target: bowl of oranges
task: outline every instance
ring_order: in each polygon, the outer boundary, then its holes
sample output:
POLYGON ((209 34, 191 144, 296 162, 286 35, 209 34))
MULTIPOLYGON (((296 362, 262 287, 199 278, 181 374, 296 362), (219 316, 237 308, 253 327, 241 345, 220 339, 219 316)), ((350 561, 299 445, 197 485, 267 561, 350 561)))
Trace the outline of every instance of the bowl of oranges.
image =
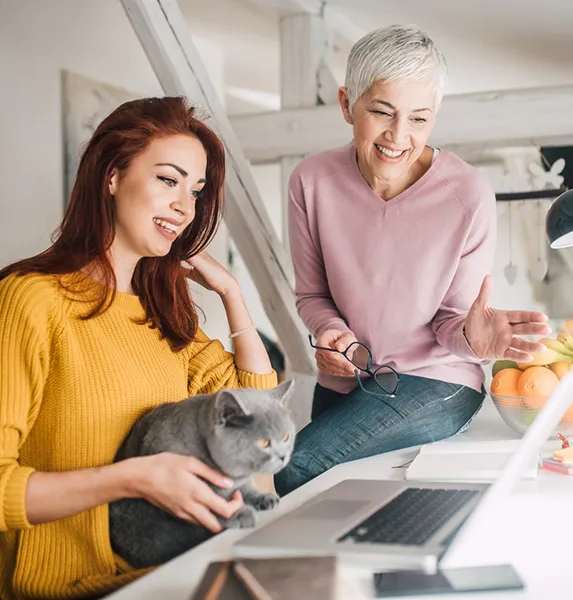
MULTIPOLYGON (((508 426, 519 434, 524 434, 559 383, 560 379, 573 370, 573 336, 560 335, 555 339, 545 338, 540 340, 546 347, 546 351, 533 354, 533 361, 518 363, 505 360, 495 362, 492 369, 492 378, 490 392, 493 402, 501 416, 508 426)), ((554 433, 560 433, 565 436, 573 436, 573 397, 572 402, 554 433)))

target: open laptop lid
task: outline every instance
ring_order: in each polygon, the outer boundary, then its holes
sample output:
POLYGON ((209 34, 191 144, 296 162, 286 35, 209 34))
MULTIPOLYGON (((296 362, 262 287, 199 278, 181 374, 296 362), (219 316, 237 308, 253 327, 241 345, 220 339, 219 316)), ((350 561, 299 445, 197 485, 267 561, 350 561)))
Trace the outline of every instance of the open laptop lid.
POLYGON ((510 493, 529 465, 539 452, 543 444, 550 438, 567 409, 573 402, 573 372, 566 375, 560 382, 554 393, 550 397, 522 438, 520 443, 504 467, 498 478, 487 490, 481 500, 460 530, 440 562, 440 566, 450 565, 452 559, 462 546, 467 547, 470 543, 470 539, 476 539, 480 534, 480 527, 489 514, 493 514, 497 509, 501 498, 510 493))

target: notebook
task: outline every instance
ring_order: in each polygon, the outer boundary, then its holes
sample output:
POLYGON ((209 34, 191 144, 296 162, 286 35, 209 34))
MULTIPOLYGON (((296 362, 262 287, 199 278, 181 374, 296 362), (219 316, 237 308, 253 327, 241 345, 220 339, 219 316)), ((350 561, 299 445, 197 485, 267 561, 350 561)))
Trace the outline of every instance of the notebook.
POLYGON ((231 565, 231 561, 226 562, 213 562, 209 564, 198 587, 189 600, 252 600, 252 596, 248 592, 232 574, 231 565))
MULTIPOLYGON (((423 446, 416 457, 406 470, 404 477, 409 481, 471 482, 486 483, 495 481, 521 440, 504 440, 500 441, 462 442, 437 442, 423 446)), ((536 478, 539 466, 539 457, 531 461, 523 476, 526 479, 536 478)))
POLYGON ((350 577, 337 568, 336 558, 332 556, 310 556, 291 558, 243 559, 239 561, 215 562, 209 565, 198 588, 192 596, 190 600, 292 600, 345 600, 349 598, 356 600, 364 600, 368 597, 350 577), (251 581, 245 585, 245 568, 251 581), (237 564, 244 568, 240 573, 234 571, 237 564))
POLYGON ((334 600, 337 569, 336 558, 332 556, 326 557, 312 557, 271 559, 243 559, 239 562, 247 569, 265 591, 268 597, 260 596, 266 600, 334 600))

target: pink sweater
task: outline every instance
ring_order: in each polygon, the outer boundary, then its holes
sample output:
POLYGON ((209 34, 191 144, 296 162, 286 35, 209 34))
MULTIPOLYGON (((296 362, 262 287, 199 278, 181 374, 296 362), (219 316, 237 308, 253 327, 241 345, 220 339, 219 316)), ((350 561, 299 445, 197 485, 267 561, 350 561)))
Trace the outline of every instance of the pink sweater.
MULTIPOLYGON (((495 195, 485 178, 475 169, 450 152, 442 151, 428 171, 412 186, 391 200, 385 201, 375 194, 361 175, 356 162, 354 144, 307 157, 294 170, 290 183, 289 224, 291 250, 295 269, 298 312, 310 332, 316 335, 329 328, 351 330, 360 341, 372 350, 375 365, 388 364, 399 372, 457 383, 480 390, 484 377, 481 365, 487 363, 473 353, 463 333, 465 317, 492 265, 496 238, 496 210, 495 195)), ((356 384, 355 379, 335 377, 319 371, 318 382, 325 387, 342 392, 350 391, 356 384)))

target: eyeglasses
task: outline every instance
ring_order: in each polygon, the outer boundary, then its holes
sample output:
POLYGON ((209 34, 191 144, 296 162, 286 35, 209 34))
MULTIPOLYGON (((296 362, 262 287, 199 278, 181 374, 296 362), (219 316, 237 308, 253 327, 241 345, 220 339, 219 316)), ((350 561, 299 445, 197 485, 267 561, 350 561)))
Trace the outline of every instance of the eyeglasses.
POLYGON ((370 349, 359 342, 354 342, 347 347, 343 352, 332 348, 318 346, 313 343, 312 335, 309 333, 309 341, 312 348, 324 351, 334 352, 342 355, 356 368, 355 372, 355 376, 362 390, 366 393, 377 396, 383 396, 396 397, 399 385, 399 375, 393 368, 387 365, 380 366, 374 371, 371 370, 373 358, 370 349), (364 388, 359 372, 365 373, 371 376, 378 387, 381 391, 372 392, 364 388))

